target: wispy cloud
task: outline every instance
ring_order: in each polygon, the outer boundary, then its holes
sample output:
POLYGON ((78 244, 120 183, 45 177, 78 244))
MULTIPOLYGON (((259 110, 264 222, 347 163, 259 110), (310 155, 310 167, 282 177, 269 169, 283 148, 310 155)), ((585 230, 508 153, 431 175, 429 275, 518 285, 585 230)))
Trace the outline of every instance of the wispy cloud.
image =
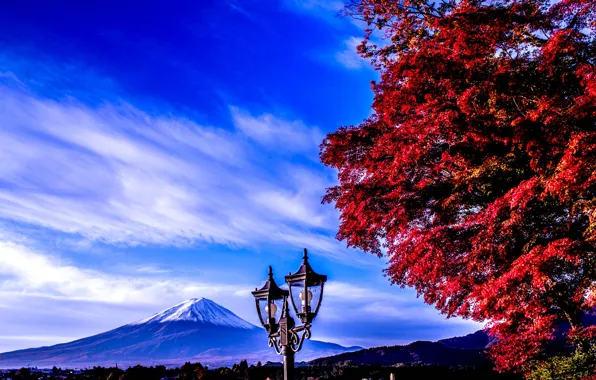
POLYGON ((357 47, 360 43, 362 39, 357 37, 353 36, 343 41, 344 46, 344 50, 338 51, 335 55, 335 59, 342 65, 346 68, 354 70, 360 69, 366 67, 370 67, 368 61, 359 56, 357 52, 357 47))
POLYGON ((239 108, 231 108, 232 129, 204 126, 182 117, 168 116, 152 116, 130 105, 107 104, 97 108, 89 107, 74 99, 58 102, 4 86, 0 90, 3 129, 0 136, 0 218, 39 226, 71 234, 80 235, 89 240, 128 245, 151 244, 186 245, 201 241, 241 246, 253 246, 261 243, 303 245, 306 239, 312 248, 333 255, 345 251, 330 235, 317 232, 317 228, 334 229, 337 221, 333 209, 319 205, 324 188, 333 184, 330 174, 321 168, 313 169, 286 158, 287 150, 308 160, 316 160, 317 144, 322 138, 321 131, 296 120, 284 120, 267 113, 254 114, 239 108))
POLYGON ((283 155, 287 152, 305 152, 315 156, 319 146, 325 135, 315 127, 309 127, 299 120, 292 120, 290 121, 278 118, 271 114, 265 113, 257 116, 253 116, 248 112, 235 107, 231 107, 231 112, 235 126, 247 136, 261 145, 270 149, 276 149, 279 155, 283 155))
POLYGON ((336 15, 343 9, 344 5, 343 1, 337 0, 285 0, 285 5, 291 9, 299 11, 309 12, 314 13, 322 13, 327 14, 336 15))
POLYGON ((152 274, 159 274, 170 273, 173 271, 170 269, 165 269, 160 267, 154 266, 142 266, 134 269, 137 273, 152 274))
POLYGON ((34 250, 29 247, 9 242, 0 242, 0 277, 4 279, 0 284, 0 292, 77 301, 120 303, 131 305, 153 305, 160 304, 167 300, 174 302, 181 299, 196 297, 198 295, 209 297, 234 295, 239 289, 249 289, 250 285, 204 283, 167 277, 159 278, 148 278, 137 275, 130 276, 109 274, 101 271, 81 268, 63 260, 56 256, 34 250))
MULTIPOLYGON (((353 318, 374 321, 386 320, 401 321, 412 321, 412 316, 416 315, 416 322, 442 324, 447 319, 435 309, 424 304, 422 300, 416 297, 415 291, 411 289, 406 290, 394 288, 380 291, 378 288, 352 284, 339 281, 333 281, 325 286, 326 297, 328 302, 336 305, 336 307, 330 307, 331 310, 354 310, 353 318)), ((463 324, 478 327, 477 323, 459 318, 451 318, 451 324, 463 324)), ((342 318, 341 314, 336 317, 342 318)))

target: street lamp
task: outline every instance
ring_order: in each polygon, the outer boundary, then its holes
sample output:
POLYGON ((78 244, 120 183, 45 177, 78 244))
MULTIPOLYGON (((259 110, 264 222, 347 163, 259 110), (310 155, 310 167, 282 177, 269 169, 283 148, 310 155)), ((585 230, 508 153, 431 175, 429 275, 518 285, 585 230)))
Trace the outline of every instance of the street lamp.
POLYGON ((308 255, 307 250, 305 247, 302 264, 298 271, 285 277, 285 281, 288 283, 290 296, 295 313, 301 320, 305 324, 309 324, 313 321, 317 314, 321 304, 324 284, 327 280, 327 276, 318 274, 313 270, 308 261, 308 255))
POLYGON ((255 298, 256 306, 260 321, 268 333, 268 345, 274 348, 277 353, 284 356, 284 380, 294 380, 294 354, 300 350, 305 340, 311 337, 311 324, 318 312, 321 304, 324 284, 327 280, 327 276, 317 274, 309 264, 307 250, 304 249, 303 263, 296 273, 287 275, 285 279, 289 287, 289 291, 278 287, 274 280, 271 265, 269 269, 269 278, 263 287, 252 292, 255 298), (294 318, 289 314, 287 297, 290 297, 294 311, 303 324, 296 326, 294 318))
POLYGON ((280 320, 283 308, 289 293, 288 291, 278 287, 273 277, 272 267, 269 265, 269 270, 268 279, 265 284, 261 289, 256 289, 252 293, 255 298, 256 306, 261 323, 270 334, 278 330, 280 320))

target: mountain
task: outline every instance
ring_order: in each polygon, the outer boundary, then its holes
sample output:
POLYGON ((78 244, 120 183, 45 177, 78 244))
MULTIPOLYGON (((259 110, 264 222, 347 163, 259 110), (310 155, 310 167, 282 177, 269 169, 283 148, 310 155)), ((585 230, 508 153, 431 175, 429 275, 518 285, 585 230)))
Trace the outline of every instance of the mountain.
MULTIPOLYGON (((23 366, 51 367, 55 365, 59 367, 88 367, 96 365, 111 366, 117 364, 122 367, 140 364, 145 365, 161 364, 174 366, 182 364, 187 361, 197 361, 209 365, 230 365, 244 359, 251 363, 282 360, 267 344, 266 330, 253 325, 239 317, 229 310, 208 299, 201 298, 188 300, 147 318, 100 334, 71 342, 48 347, 34 348, 10 352, 0 354, 0 368, 15 368, 23 366)), ((297 354, 297 360, 310 360, 317 357, 333 355, 347 351, 360 349, 360 347, 344 347, 336 344, 307 339, 301 352, 297 354)))
POLYGON ((451 348, 468 349, 487 349, 495 342, 495 338, 490 336, 487 330, 479 330, 475 332, 464 336, 448 338, 437 341, 451 348))
POLYGON ((131 324, 132 325, 139 325, 157 323, 180 322, 180 321, 204 323, 219 326, 246 329, 253 329, 257 327, 245 321, 227 309, 208 299, 202 298, 200 299, 192 299, 188 300, 147 318, 131 324))
MULTIPOLYGON (((441 342, 418 341, 405 345, 400 345, 370 348, 357 351, 344 353, 328 357, 319 358, 308 362, 313 365, 328 365, 344 363, 349 363, 355 365, 378 365, 387 366, 420 364, 427 365, 452 366, 471 366, 479 368, 491 368, 493 363, 486 357, 486 352, 484 348, 463 348, 451 347, 441 342)), ((451 342, 457 344, 467 345, 469 342, 464 340, 451 342)))
POLYGON ((404 345, 378 347, 349 352, 313 360, 309 363, 315 365, 324 365, 350 362, 357 365, 386 365, 384 366, 418 364, 448 366, 469 366, 491 368, 492 364, 486 356, 486 351, 494 342, 494 338, 489 335, 488 330, 480 330, 464 336, 443 339, 436 342, 424 341, 419 341, 404 345))
MULTIPOLYGON (((326 365, 350 362, 355 365, 382 365, 386 366, 416 364, 450 366, 472 366, 480 368, 491 368, 492 364, 486 355, 487 351, 496 341, 495 337, 490 336, 488 328, 463 336, 443 339, 436 342, 424 341, 419 341, 404 345, 388 346, 365 349, 319 358, 309 362, 314 365, 326 365)), ((582 316, 584 326, 596 325, 596 313, 587 313, 582 316)), ((569 330, 569 324, 562 321, 556 325, 557 332, 554 336, 560 336, 569 330)))

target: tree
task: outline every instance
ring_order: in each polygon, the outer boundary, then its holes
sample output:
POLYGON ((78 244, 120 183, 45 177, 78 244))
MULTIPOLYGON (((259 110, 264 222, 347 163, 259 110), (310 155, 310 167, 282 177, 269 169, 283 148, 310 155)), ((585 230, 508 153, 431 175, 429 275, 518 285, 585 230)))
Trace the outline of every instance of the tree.
POLYGON ((380 73, 380 81, 371 83, 374 95, 373 114, 358 126, 343 127, 327 136, 321 146, 322 163, 338 169, 339 185, 329 188, 323 202, 333 202, 340 212, 340 226, 337 237, 349 245, 390 259, 386 273, 394 284, 414 287, 423 298, 448 316, 460 316, 486 322, 499 341, 491 350, 500 369, 522 369, 525 363, 547 354, 546 345, 554 336, 554 327, 564 319, 574 335, 582 332, 581 316, 596 305, 596 0, 563 0, 552 4, 547 0, 362 0, 349 3, 344 12, 367 23, 366 35, 358 50, 380 73))
POLYGON ((576 350, 572 355, 560 357, 555 356, 539 363, 531 372, 528 376, 528 380, 543 380, 566 379, 589 380, 591 375, 596 377, 596 346, 592 346, 587 350, 576 350))
POLYGON ((15 379, 22 380, 28 380, 32 378, 31 374, 31 370, 28 368, 22 368, 18 370, 15 375, 15 379))

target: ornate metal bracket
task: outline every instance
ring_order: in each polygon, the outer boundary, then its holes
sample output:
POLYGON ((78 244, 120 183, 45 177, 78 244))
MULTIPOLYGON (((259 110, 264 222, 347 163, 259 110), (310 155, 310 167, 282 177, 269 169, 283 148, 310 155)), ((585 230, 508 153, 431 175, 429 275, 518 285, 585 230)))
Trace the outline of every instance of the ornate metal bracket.
POLYGON ((283 351, 282 350, 279 346, 278 342, 279 336, 279 334, 275 333, 277 334, 270 335, 269 338, 268 343, 269 347, 273 347, 278 355, 283 355, 283 351))
MULTIPOLYGON (((296 353, 302 349, 303 344, 306 339, 310 339, 311 335, 310 324, 305 325, 297 326, 293 328, 288 331, 288 339, 289 337, 288 345, 285 347, 295 353, 296 353)), ((269 347, 273 347, 278 355, 283 355, 284 353, 283 348, 280 343, 280 339, 281 335, 279 331, 270 335, 268 343, 269 347)))
POLYGON ((291 338, 291 342, 290 349, 295 353, 301 350, 305 339, 310 339, 311 335, 310 329, 311 325, 306 323, 305 325, 296 327, 290 330, 291 338), (299 334, 301 331, 303 335, 299 336, 299 334))

